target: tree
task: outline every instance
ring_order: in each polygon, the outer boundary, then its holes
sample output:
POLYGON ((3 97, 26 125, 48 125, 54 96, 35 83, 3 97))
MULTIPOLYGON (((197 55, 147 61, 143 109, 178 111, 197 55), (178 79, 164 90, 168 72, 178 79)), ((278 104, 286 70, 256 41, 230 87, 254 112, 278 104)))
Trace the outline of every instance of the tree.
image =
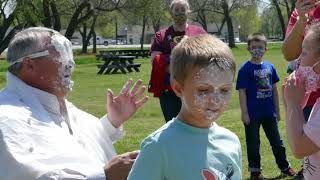
MULTIPOLYGON (((91 38, 96 35, 95 31, 95 27, 97 22, 98 17, 105 13, 111 12, 117 10, 118 11, 126 6, 126 0, 116 0, 118 1, 110 0, 84 0, 78 1, 69 2, 69 6, 76 8, 73 14, 68 14, 65 10, 65 16, 69 17, 70 20, 67 22, 67 26, 66 30, 65 35, 69 40, 77 29, 78 29, 82 37, 82 53, 87 53, 87 47, 91 38), (90 28, 90 31, 88 28, 88 23, 90 28), (79 27, 82 26, 82 28, 79 27)), ((96 51, 96 43, 95 38, 93 42, 94 48, 93 53, 97 52, 96 51)))
POLYGON ((60 31, 61 29, 61 25, 60 14, 59 14, 57 5, 55 0, 43 0, 43 17, 44 15, 42 22, 45 27, 51 28, 57 30, 55 31, 60 31))
MULTIPOLYGON (((277 23, 279 25, 278 29, 279 27, 281 30, 281 35, 280 39, 282 39, 282 41, 285 37, 286 29, 286 25, 291 15, 291 14, 295 8, 295 6, 296 0, 271 0, 269 5, 275 9, 276 14, 273 14, 278 18, 277 23)), ((263 2, 260 0, 258 0, 258 2, 263 2)), ((267 9, 269 8, 268 6, 267 9)), ((267 18, 266 20, 268 21, 267 18)), ((264 3, 266 3, 265 1, 264 3)))
POLYGON ((280 38, 283 36, 280 23, 279 23, 276 11, 271 5, 271 7, 265 8, 261 16, 261 32, 263 32, 267 37, 272 38, 280 38))
POLYGON ((260 30, 261 24, 261 20, 257 13, 257 5, 253 5, 249 6, 237 9, 232 13, 232 18, 238 22, 240 26, 241 30, 239 33, 240 33, 240 36, 239 36, 241 40, 245 40, 248 35, 252 33, 257 32, 260 30))
POLYGON ((278 0, 273 0, 271 1, 276 10, 278 17, 279 22, 281 27, 282 35, 281 39, 282 41, 285 37, 286 28, 284 18, 282 14, 281 7, 280 9, 280 4, 278 0))
POLYGON ((197 18, 196 17, 197 22, 198 22, 206 29, 207 24, 208 16, 210 13, 219 14, 223 16, 221 23, 222 25, 219 29, 221 30, 224 24, 226 23, 228 31, 228 40, 230 48, 235 47, 234 36, 233 22, 232 21, 231 14, 233 10, 241 7, 245 7, 252 4, 255 0, 190 0, 190 5, 194 8, 193 13, 195 13, 197 18))
POLYGON ((161 24, 168 22, 170 18, 169 17, 169 12, 166 10, 168 6, 167 6, 169 2, 166 0, 133 0, 128 4, 130 4, 130 8, 128 8, 126 13, 122 14, 126 15, 128 24, 133 24, 137 25, 138 24, 142 26, 141 38, 140 42, 141 46, 141 49, 143 49, 143 46, 145 34, 145 26, 151 24, 155 32, 159 31, 160 29, 161 24))
POLYGON ((1 4, 0 11, 0 54, 6 49, 10 41, 14 36, 16 32, 28 26, 33 23, 33 19, 34 19, 29 12, 30 10, 27 5, 28 5, 29 1, 19 0, 0 0, 0 6, 1 4))

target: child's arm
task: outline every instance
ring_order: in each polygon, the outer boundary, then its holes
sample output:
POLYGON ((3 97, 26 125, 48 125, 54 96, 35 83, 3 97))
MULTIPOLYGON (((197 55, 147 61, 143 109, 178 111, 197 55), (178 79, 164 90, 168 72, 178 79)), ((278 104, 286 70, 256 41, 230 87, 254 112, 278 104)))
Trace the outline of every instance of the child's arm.
POLYGON ((279 101, 278 91, 276 83, 275 84, 274 83, 272 87, 273 89, 273 97, 274 105, 277 117, 277 119, 279 122, 281 118, 280 114, 279 101))
POLYGON ((148 139, 145 139, 141 146, 141 150, 132 168, 130 174, 129 172, 128 180, 164 180, 163 169, 165 169, 163 161, 165 159, 163 155, 162 148, 159 144, 159 143, 154 140, 150 137, 146 138, 148 139))
MULTIPOLYGON (((283 40, 282 52, 284 56, 287 61, 291 61, 299 57, 300 54, 302 50, 302 42, 304 38, 305 28, 305 23, 308 19, 304 17, 305 13, 300 14, 299 15, 297 11, 293 11, 289 20, 286 35, 284 42, 283 40)), ((304 3, 303 1, 298 1, 299 4, 304 3)))
POLYGON ((247 102, 246 89, 239 89, 239 97, 241 112, 241 119, 244 124, 249 125, 250 121, 250 119, 248 113, 247 106, 247 102))
POLYGON ((295 80, 293 76, 294 75, 290 75, 287 81, 285 82, 284 93, 285 104, 287 105, 286 116, 286 126, 288 138, 289 145, 293 153, 296 158, 302 158, 318 152, 320 149, 315 143, 319 136, 319 125, 317 116, 314 117, 313 113, 317 114, 319 111, 312 112, 309 120, 306 126, 306 131, 307 129, 309 135, 306 134, 304 128, 303 129, 304 123, 304 118, 303 111, 301 107, 305 93, 304 86, 299 86, 299 87, 295 85, 295 80), (316 137, 313 142, 309 137, 312 137, 312 134, 316 134, 316 137))

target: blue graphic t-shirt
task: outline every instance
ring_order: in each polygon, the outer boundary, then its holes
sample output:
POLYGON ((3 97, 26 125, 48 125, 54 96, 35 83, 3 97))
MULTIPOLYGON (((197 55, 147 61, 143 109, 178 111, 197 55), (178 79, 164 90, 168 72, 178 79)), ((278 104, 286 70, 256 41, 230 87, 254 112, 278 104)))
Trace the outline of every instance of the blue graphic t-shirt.
POLYGON ((276 116, 273 97, 273 85, 279 81, 279 78, 276 71, 274 67, 270 62, 264 61, 260 64, 254 64, 249 61, 244 62, 240 68, 238 73, 238 77, 236 87, 237 90, 242 89, 246 89, 247 102, 247 106, 250 119, 258 119, 271 118, 275 118, 276 116))
POLYGON ((156 131, 147 137, 143 142, 141 146, 141 151, 133 166, 127 180, 238 180, 242 179, 241 162, 241 146, 238 137, 233 133, 226 129, 221 127, 216 124, 209 128, 196 128, 185 123, 177 119, 173 119, 156 131))

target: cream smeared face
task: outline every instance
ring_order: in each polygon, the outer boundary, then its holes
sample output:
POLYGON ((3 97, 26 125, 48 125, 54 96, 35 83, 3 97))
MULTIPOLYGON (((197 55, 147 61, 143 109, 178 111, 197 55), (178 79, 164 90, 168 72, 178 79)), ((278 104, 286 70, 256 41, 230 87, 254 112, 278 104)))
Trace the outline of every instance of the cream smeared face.
POLYGON ((195 123, 202 124, 199 127, 206 124, 210 124, 216 120, 220 116, 227 106, 230 100, 233 88, 232 84, 234 76, 232 70, 225 70, 221 69, 214 64, 210 64, 209 66, 201 68, 196 68, 188 77, 185 82, 183 89, 182 102, 184 107, 190 114, 194 119, 195 123))
POLYGON ((34 62, 37 64, 36 76, 38 76, 40 83, 39 88, 48 92, 55 94, 61 94, 65 95, 71 91, 73 86, 73 82, 71 78, 75 63, 73 59, 72 45, 71 45, 70 41, 60 34, 57 34, 52 36, 48 42, 49 48, 43 52, 47 52, 46 55, 41 57, 34 62))
POLYGON ((57 52, 57 56, 56 56, 52 59, 59 63, 58 73, 57 76, 57 80, 55 84, 56 88, 58 88, 58 90, 61 90, 67 92, 71 91, 74 83, 71 78, 72 73, 74 69, 75 63, 73 59, 72 45, 70 41, 65 38, 64 36, 57 34, 58 35, 53 35, 51 38, 51 43, 54 47, 55 51, 57 52))

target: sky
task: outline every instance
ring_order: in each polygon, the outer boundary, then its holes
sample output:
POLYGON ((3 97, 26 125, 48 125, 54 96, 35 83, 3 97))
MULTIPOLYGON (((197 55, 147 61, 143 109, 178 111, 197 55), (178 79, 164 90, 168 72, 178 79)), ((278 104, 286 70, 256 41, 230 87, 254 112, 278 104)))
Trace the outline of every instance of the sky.
POLYGON ((265 8, 269 6, 270 4, 270 0, 257 0, 259 1, 258 6, 258 14, 261 15, 264 9, 265 8))

